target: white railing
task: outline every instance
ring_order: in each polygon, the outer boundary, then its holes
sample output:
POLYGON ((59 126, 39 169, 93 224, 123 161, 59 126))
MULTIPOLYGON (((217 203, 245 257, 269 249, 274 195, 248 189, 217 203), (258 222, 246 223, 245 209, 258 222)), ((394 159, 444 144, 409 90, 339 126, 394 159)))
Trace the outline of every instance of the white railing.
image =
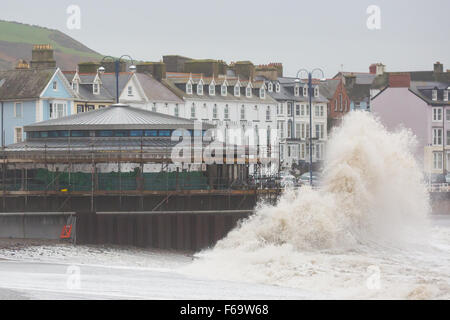
POLYGON ((428 185, 429 192, 450 192, 450 184, 448 183, 434 183, 428 185))

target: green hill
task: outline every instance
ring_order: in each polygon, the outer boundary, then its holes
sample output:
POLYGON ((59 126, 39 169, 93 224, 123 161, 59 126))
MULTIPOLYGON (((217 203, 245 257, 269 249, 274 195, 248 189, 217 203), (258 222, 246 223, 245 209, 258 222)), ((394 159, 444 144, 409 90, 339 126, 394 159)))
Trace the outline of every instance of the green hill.
POLYGON ((31 52, 33 44, 51 44, 55 51, 55 58, 58 66, 64 70, 73 70, 78 63, 84 61, 95 61, 101 59, 101 55, 60 31, 37 26, 24 24, 15 22, 0 21, 0 69, 5 70, 14 68, 16 63, 20 59, 31 60, 31 52))

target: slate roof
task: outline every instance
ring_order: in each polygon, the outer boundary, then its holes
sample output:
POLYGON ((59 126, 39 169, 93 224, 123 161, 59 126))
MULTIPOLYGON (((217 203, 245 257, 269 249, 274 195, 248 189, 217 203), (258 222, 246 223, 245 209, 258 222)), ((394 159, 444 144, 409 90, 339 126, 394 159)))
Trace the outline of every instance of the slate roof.
POLYGON ((368 101, 369 101, 370 97, 370 92, 372 85, 370 84, 355 84, 351 86, 345 86, 347 93, 347 94, 351 101, 355 102, 368 101))
POLYGON ((450 105, 450 101, 444 101, 444 90, 449 90, 449 83, 445 83, 432 81, 411 81, 410 89, 412 92, 431 105, 450 105), (432 91, 437 88, 437 100, 432 100, 432 91))
POLYGON ((163 84, 152 77, 151 75, 139 73, 135 73, 138 79, 146 96, 147 96, 149 100, 154 101, 178 103, 183 103, 183 100, 181 99, 163 84))
POLYGON ((39 98, 39 97, 55 73, 56 68, 49 69, 42 69, 38 70, 34 69, 18 70, 0 71, 0 100, 34 99, 39 98))
MULTIPOLYGON (((120 129, 177 129, 179 128, 194 129, 194 121, 192 120, 181 118, 120 104, 116 104, 107 108, 103 108, 56 119, 49 120, 32 124, 24 127, 24 131, 70 130, 97 130, 120 129)), ((202 124, 209 127, 207 129, 214 127, 202 124)))
MULTIPOLYGON (((303 96, 303 87, 307 85, 304 79, 299 82, 300 83, 296 82, 296 78, 290 77, 279 77, 276 81, 266 80, 266 82, 271 82, 274 84, 274 88, 272 92, 267 92, 271 97, 279 101, 281 100, 284 101, 286 100, 300 102, 308 102, 309 98, 307 96, 303 96), (300 95, 295 97, 295 92, 294 87, 298 84, 300 88, 300 95), (280 92, 276 92, 275 85, 277 82, 280 83, 280 92)), ((319 97, 313 97, 312 102, 328 102, 327 98, 323 95, 319 86, 319 97)), ((321 82, 313 80, 313 86, 314 86, 321 82)))
POLYGON ((100 86, 99 90, 99 94, 94 94, 93 91, 93 85, 91 84, 80 84, 79 87, 79 91, 78 96, 83 100, 95 102, 96 101, 104 102, 105 101, 111 102, 115 102, 115 97, 114 97, 102 86, 100 86))
POLYGON ((241 84, 241 91, 240 96, 234 96, 234 85, 237 83, 238 79, 228 79, 222 78, 214 79, 216 86, 215 95, 210 97, 208 85, 212 80, 212 78, 203 78, 204 84, 203 95, 197 95, 196 84, 200 82, 200 78, 193 75, 189 79, 189 73, 186 77, 169 78, 161 81, 178 96, 187 99, 193 99, 207 101, 221 101, 225 102, 230 101, 242 103, 265 103, 276 104, 276 100, 271 97, 266 90, 266 94, 265 99, 259 99, 259 89, 264 85, 264 81, 258 81, 252 82, 252 97, 247 97, 245 93, 245 89, 248 85, 248 81, 242 80, 238 80, 241 84), (193 85, 193 90, 192 94, 186 94, 186 84, 190 79, 192 79, 193 85), (226 96, 221 96, 221 84, 223 84, 226 79, 227 85, 228 83, 227 92, 228 92, 226 96))
POLYGON ((341 80, 337 79, 327 79, 326 81, 322 82, 319 84, 320 92, 322 95, 328 99, 332 99, 341 80))

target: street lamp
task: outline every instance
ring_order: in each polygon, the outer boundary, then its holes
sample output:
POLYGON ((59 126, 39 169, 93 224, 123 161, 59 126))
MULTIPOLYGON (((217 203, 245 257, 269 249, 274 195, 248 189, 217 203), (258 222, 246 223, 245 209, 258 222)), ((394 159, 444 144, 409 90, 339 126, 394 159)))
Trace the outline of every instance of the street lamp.
POLYGON ((309 132, 309 152, 310 160, 309 165, 310 179, 310 183, 311 187, 313 185, 312 170, 312 146, 313 142, 312 135, 312 125, 313 127, 312 118, 312 96, 314 93, 314 91, 312 87, 312 76, 314 72, 319 71, 321 72, 322 76, 321 80, 325 80, 324 72, 319 68, 315 68, 317 69, 313 69, 310 73, 308 70, 304 69, 300 69, 297 73, 295 82, 300 84, 300 80, 299 75, 302 73, 306 73, 308 76, 308 87, 309 109, 310 119, 309 132))
POLYGON ((128 55, 124 55, 119 58, 115 58, 110 56, 105 56, 101 61, 100 63, 102 66, 97 70, 102 73, 106 71, 104 66, 103 68, 103 64, 106 59, 110 59, 114 62, 115 66, 116 86, 116 103, 119 103, 119 83, 120 63, 121 63, 123 58, 128 57, 132 64, 129 68, 129 70, 133 72, 136 71, 136 67, 132 58, 128 55))

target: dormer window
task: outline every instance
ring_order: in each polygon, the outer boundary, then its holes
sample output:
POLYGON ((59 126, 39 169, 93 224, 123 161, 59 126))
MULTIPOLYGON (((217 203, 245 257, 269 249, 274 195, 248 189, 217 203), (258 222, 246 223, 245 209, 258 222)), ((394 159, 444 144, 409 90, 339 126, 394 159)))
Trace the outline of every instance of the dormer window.
POLYGON ((434 89, 432 91, 432 99, 433 101, 437 101, 437 91, 438 90, 434 89))
POLYGON ((221 85, 221 94, 222 96, 226 96, 227 94, 227 87, 226 83, 225 83, 221 85))
POLYGON ((186 93, 190 95, 193 93, 192 87, 192 83, 189 81, 186 85, 186 93))
POLYGON ((252 96, 252 88, 250 85, 246 87, 246 96, 247 98, 251 98, 252 96))
POLYGON ((201 80, 197 85, 197 95, 203 95, 203 83, 201 80))
POLYGON ((260 97, 261 99, 265 99, 265 88, 263 85, 260 89, 260 97))
POLYGON ((303 88, 303 96, 306 97, 308 96, 308 86, 305 85, 303 88))
POLYGON ((100 88, 99 90, 99 85, 98 83, 94 83, 93 86, 93 94, 97 94, 95 95, 99 94, 100 88))
POLYGON ((319 88, 317 85, 314 89, 314 95, 315 97, 319 97, 319 88))
POLYGON ((299 96, 300 89, 298 85, 297 84, 294 88, 294 96, 299 96))
POLYGON ((443 99, 444 101, 448 101, 448 89, 446 90, 444 90, 443 99))
POLYGON ((280 84, 278 83, 276 83, 276 85, 275 89, 278 94, 280 91, 280 84))
POLYGON ((234 87, 234 96, 239 97, 240 95, 240 86, 238 82, 234 87))
POLYGON ((133 87, 132 86, 128 86, 127 91, 128 89, 128 96, 133 96, 133 87))
POLYGON ((209 94, 210 96, 214 96, 215 94, 215 84, 213 81, 209 86, 209 94))
POLYGON ((72 81, 72 88, 75 92, 79 93, 79 85, 78 81, 74 81, 73 83, 72 81))
POLYGON ((268 90, 269 92, 273 92, 273 85, 270 81, 268 84, 268 90))

